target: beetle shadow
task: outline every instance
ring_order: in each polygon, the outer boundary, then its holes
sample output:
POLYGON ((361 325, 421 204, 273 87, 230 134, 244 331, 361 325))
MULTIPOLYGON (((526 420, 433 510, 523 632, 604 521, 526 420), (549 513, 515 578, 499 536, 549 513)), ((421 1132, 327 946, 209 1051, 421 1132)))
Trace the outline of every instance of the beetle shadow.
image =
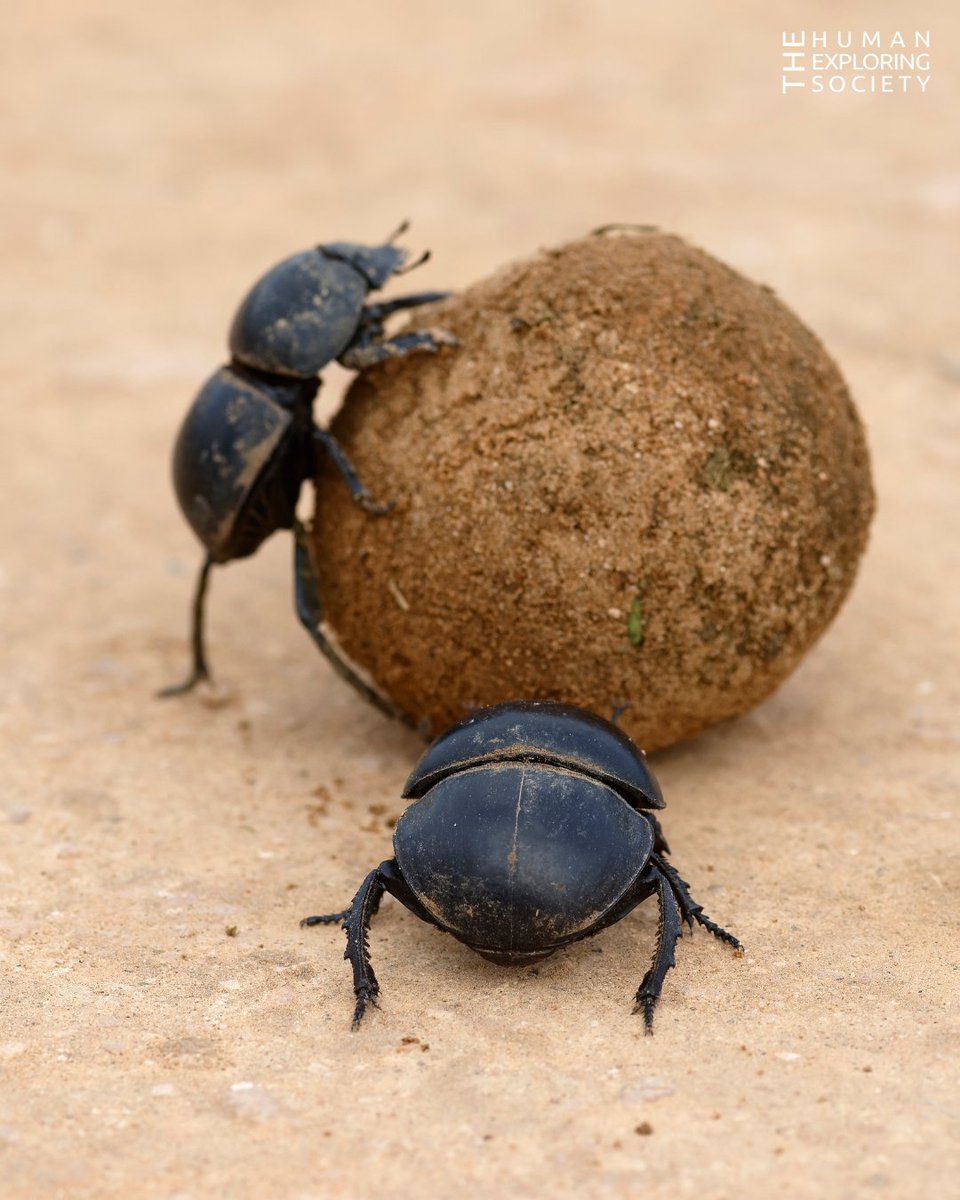
POLYGON ((386 901, 372 929, 371 948, 385 993, 392 991, 391 978, 396 971, 402 978, 415 960, 418 980, 429 978, 437 1004, 448 992, 463 989, 477 996, 504 988, 528 990, 535 996, 537 986, 548 991, 551 1000, 574 987, 610 994, 611 1003, 623 999, 617 985, 625 980, 631 998, 648 966, 654 949, 658 920, 656 902, 641 904, 622 921, 590 937, 561 947, 549 956, 529 965, 506 966, 488 961, 448 933, 426 925, 393 900, 386 901), (386 956, 377 952, 377 926, 386 917, 393 923, 389 957, 397 960, 389 964, 386 956))

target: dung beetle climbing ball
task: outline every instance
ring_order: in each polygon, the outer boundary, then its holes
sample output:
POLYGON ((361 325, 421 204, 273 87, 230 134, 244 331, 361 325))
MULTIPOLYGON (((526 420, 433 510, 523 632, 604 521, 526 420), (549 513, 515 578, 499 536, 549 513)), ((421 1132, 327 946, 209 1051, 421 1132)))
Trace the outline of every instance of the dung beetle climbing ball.
POLYGON ((383 514, 391 505, 376 505, 333 436, 313 423, 313 402, 319 388, 318 373, 332 360, 357 371, 385 360, 456 344, 456 339, 441 331, 423 330, 385 338, 384 322, 390 314, 445 298, 446 292, 423 292, 368 305, 368 294, 428 259, 429 251, 406 268, 407 252, 392 243, 407 227, 405 222, 382 246, 369 246, 345 242, 326 243, 284 259, 257 281, 237 310, 229 335, 230 362, 216 371, 200 390, 181 427, 173 455, 174 488, 183 513, 206 551, 195 593, 192 615, 193 669, 184 683, 162 690, 164 697, 186 692, 210 675, 204 645, 204 603, 211 566, 251 555, 277 529, 294 529, 296 543, 295 584, 298 615, 339 672, 379 707, 396 712, 359 678, 326 640, 319 626, 322 619, 305 534, 294 515, 302 482, 315 476, 318 454, 328 454, 356 502, 371 514, 383 514))
POLYGON ((340 912, 305 918, 300 925, 343 923, 355 991, 354 1029, 380 992, 368 950, 368 927, 386 890, 418 917, 457 938, 486 959, 501 965, 524 966, 616 923, 647 898, 656 894, 661 914, 654 958, 636 993, 634 1011, 642 1012, 647 1033, 685 921, 692 931, 695 921, 740 952, 740 941, 707 917, 667 858, 669 849, 654 811, 665 807, 659 786, 640 749, 614 725, 578 707, 552 702, 520 701, 483 709, 446 731, 426 750, 406 783, 403 796, 412 802, 396 823, 393 856, 368 874, 349 907, 340 912))

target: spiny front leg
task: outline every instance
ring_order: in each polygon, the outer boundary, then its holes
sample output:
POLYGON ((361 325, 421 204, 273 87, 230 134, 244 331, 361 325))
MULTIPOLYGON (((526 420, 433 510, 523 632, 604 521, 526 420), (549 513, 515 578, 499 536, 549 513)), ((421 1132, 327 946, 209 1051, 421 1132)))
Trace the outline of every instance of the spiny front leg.
POLYGON ((378 910, 384 891, 384 882, 378 869, 374 869, 366 877, 348 909, 338 913, 303 918, 300 927, 341 922, 348 938, 344 956, 351 964, 353 972, 353 988, 356 999, 351 1028, 357 1029, 369 1002, 374 1004, 379 993, 379 985, 371 963, 368 942, 369 924, 378 910))
POLYGON ((387 317, 396 312, 411 308, 441 301, 450 295, 450 291, 434 291, 410 294, 379 302, 365 306, 361 314, 357 335, 353 344, 365 342, 373 338, 382 336, 382 326, 387 317))
POLYGON ((739 952, 743 953, 743 946, 737 938, 706 916, 701 906, 694 901, 689 891, 689 886, 680 876, 675 867, 663 859, 658 853, 653 853, 650 860, 660 872, 665 876, 669 883, 684 919, 692 931, 694 920, 720 940, 732 946, 739 952))
POLYGON ((380 341, 372 341, 366 344, 355 343, 348 347, 337 361, 346 368, 359 371, 393 358, 402 358, 416 352, 435 352, 443 345, 456 346, 460 343, 455 336, 442 330, 424 330, 399 335, 380 341))
POLYGON ((680 913, 674 893, 665 875, 655 866, 650 866, 644 874, 655 886, 658 898, 660 915, 657 944, 651 967, 646 974, 636 994, 634 1012, 643 1012, 646 1032, 651 1035, 653 1029, 653 1012, 661 993, 665 977, 669 969, 675 965, 675 946, 681 935, 680 913))
MULTIPOLYGON (((362 310, 355 335, 340 358, 341 364, 349 366, 357 364, 371 347, 384 341, 384 323, 393 313, 427 304, 435 303, 447 298, 450 293, 445 291, 433 291, 406 295, 389 300, 367 305, 362 310), (351 361, 344 361, 347 355, 351 361)), ((440 334, 438 339, 449 338, 449 334, 440 334)))

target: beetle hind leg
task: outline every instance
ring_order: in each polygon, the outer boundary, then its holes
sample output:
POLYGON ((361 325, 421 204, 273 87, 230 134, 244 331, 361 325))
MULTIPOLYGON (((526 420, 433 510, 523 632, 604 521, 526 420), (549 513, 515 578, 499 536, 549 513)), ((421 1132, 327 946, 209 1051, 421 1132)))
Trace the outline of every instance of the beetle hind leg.
POLYGON ((368 1004, 375 1004, 379 993, 379 985, 371 963, 368 940, 370 922, 378 910, 385 888, 379 869, 374 869, 366 877, 348 909, 338 913, 304 918, 300 927, 340 922, 346 934, 347 940, 344 958, 350 962, 353 970, 353 988, 356 1000, 352 1021, 352 1029, 358 1028, 368 1004))
POLYGON ((295 542, 294 559, 294 577, 295 605, 297 616, 322 654, 326 657, 338 674, 362 696, 387 716, 398 720, 412 728, 416 726, 410 717, 382 696, 361 678, 340 655, 322 631, 324 615, 319 592, 319 584, 306 532, 301 523, 296 521, 293 528, 295 542))
POLYGON ((656 948, 651 966, 644 977, 636 994, 634 1012, 642 1012, 646 1031, 649 1035, 653 1030, 653 1013, 660 996, 667 972, 675 965, 675 948, 682 932, 679 906, 672 887, 665 874, 655 866, 646 871, 658 897, 660 916, 656 948))
POLYGON ((680 876, 675 867, 663 859, 657 852, 650 857, 657 868, 667 879, 684 919, 691 930, 695 921, 721 941, 732 946, 736 950, 743 952, 743 946, 738 939, 707 916, 700 905, 695 902, 689 892, 689 886, 680 876))
POLYGON ((192 609, 191 640, 193 663, 190 675, 181 683, 160 689, 156 694, 159 698, 167 698, 188 693, 199 683, 210 679, 210 673, 206 658, 204 639, 204 624, 205 600, 210 571, 215 562, 208 553, 203 562, 197 581, 192 609))

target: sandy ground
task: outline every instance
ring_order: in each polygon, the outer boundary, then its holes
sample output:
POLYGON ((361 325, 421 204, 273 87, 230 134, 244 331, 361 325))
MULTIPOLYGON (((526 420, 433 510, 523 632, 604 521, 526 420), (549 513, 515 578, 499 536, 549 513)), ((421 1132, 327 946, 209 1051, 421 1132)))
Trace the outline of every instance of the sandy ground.
MULTIPOLYGON (((735 6, 548 2, 187 5, 41 2, 6 13, 0 74, 2 179, 2 639, 0 846, 0 1197, 520 1197, 947 1196, 960 1174, 958 981, 957 644, 960 364, 956 260, 960 211, 960 22, 955 4, 845 4, 845 29, 931 29, 933 73, 926 95, 779 95, 781 19, 759 0, 735 6), (703 935, 683 942, 650 1039, 629 1009, 656 932, 652 907, 529 973, 500 970, 386 902, 373 939, 384 1006, 351 1035, 349 978, 337 930, 299 930, 300 915, 340 905, 389 847, 388 822, 419 743, 366 707, 318 659, 291 614, 287 539, 215 577, 210 646, 229 704, 155 701, 151 692, 184 671, 186 609, 198 552, 171 499, 167 455, 195 387, 220 360, 227 321, 246 286, 271 261, 324 237, 379 238, 406 215, 436 256, 418 277, 423 286, 464 285, 508 259, 617 218, 672 228, 776 290, 821 335, 844 369, 869 429, 880 502, 869 553, 851 602, 800 671, 759 711, 656 758, 676 861, 712 915, 740 934, 749 951, 741 961, 703 935)), ((789 27, 835 29, 834 5, 797 0, 789 27)))

